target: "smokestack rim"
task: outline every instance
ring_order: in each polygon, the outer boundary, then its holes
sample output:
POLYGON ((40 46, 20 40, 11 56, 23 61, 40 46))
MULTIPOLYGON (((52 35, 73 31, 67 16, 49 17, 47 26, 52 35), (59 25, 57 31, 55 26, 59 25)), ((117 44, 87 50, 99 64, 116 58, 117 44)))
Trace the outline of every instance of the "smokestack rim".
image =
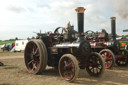
POLYGON ((109 19, 113 20, 116 20, 116 17, 112 17, 109 19))
POLYGON ((78 13, 84 13, 85 10, 87 10, 83 7, 78 7, 74 10, 78 13))

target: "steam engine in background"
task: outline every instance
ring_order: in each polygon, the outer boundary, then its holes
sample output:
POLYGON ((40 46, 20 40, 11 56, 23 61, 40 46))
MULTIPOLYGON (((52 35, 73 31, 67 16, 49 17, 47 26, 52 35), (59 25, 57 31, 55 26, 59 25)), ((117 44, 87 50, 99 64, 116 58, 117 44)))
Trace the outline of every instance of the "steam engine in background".
POLYGON ((128 60, 127 58, 128 54, 127 50, 126 50, 122 48, 120 48, 120 43, 117 39, 116 41, 116 20, 115 22, 116 18, 115 17, 111 17, 111 30, 112 38, 109 38, 108 33, 103 29, 101 33, 99 34, 96 33, 92 31, 88 31, 84 33, 86 34, 85 36, 85 40, 88 40, 90 42, 91 48, 92 48, 94 52, 98 52, 105 58, 105 62, 106 64, 105 63, 106 68, 110 68, 114 66, 114 65, 116 61, 116 64, 120 66, 124 66, 127 65, 128 60))

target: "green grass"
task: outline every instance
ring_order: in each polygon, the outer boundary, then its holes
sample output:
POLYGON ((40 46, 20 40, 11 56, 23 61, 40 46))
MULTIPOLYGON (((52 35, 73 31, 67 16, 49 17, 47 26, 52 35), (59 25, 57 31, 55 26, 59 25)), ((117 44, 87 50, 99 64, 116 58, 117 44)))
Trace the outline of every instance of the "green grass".
POLYGON ((15 43, 15 41, 0 41, 0 45, 11 43, 15 43))

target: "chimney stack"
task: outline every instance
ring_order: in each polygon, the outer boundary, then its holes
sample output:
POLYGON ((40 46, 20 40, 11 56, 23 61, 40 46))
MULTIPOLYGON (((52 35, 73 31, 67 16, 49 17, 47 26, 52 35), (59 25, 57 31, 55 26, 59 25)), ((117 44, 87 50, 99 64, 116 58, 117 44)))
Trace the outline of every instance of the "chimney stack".
POLYGON ((78 34, 79 39, 78 37, 79 40, 77 41, 81 41, 84 40, 84 11, 87 10, 83 7, 79 7, 75 9, 77 13, 78 27, 78 32, 79 36, 78 34))
POLYGON ((111 20, 111 27, 112 39, 115 40, 116 40, 116 17, 112 17, 110 18, 111 20))

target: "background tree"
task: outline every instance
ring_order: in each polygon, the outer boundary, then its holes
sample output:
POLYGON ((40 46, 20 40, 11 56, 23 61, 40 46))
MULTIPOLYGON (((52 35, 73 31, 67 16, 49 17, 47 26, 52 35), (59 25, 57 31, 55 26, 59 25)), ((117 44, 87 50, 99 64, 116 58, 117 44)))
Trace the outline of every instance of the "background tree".
POLYGON ((15 40, 18 40, 18 37, 16 37, 15 40))

